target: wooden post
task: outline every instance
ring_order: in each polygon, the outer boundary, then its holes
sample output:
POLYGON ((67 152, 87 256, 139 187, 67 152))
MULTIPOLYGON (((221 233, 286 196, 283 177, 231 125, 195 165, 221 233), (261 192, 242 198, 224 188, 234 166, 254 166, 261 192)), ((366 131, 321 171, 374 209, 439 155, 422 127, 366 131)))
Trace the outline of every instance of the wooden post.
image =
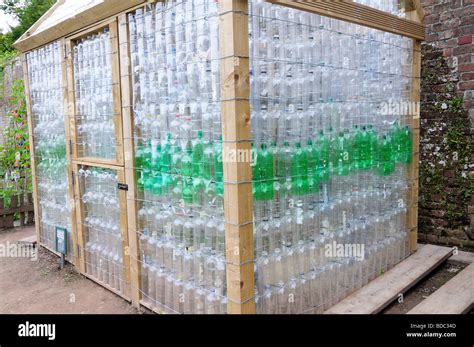
POLYGON ((115 20, 109 25, 111 46, 111 59, 112 75, 113 111, 115 136, 116 154, 116 164, 120 166, 124 166, 124 157, 122 123, 122 118, 121 89, 120 84, 121 80, 120 61, 119 53, 118 30, 117 20, 115 20))
POLYGON ((134 144, 133 139, 134 131, 132 105, 131 67, 129 37, 127 15, 123 14, 119 16, 118 23, 120 66, 120 73, 122 97, 123 136, 125 171, 125 180, 128 186, 127 197, 127 214, 130 267, 130 275, 131 297, 132 303, 135 307, 139 307, 141 297, 140 293, 141 275, 140 261, 138 248, 139 240, 137 229, 137 194, 134 159, 134 144))
MULTIPOLYGON (((420 129, 421 73, 421 47, 422 41, 413 38, 413 49, 412 82, 412 93, 411 100, 419 107, 415 107, 416 113, 412 115, 411 122, 413 134, 413 154, 412 161, 409 168, 408 174, 408 178, 410 182, 410 189, 408 199, 408 229, 410 232, 410 251, 415 252, 417 248, 418 224, 418 206, 419 184, 419 153, 420 129)), ((424 17, 424 13, 421 5, 420 0, 411 0, 407 3, 409 11, 407 13, 407 18, 413 21, 422 24, 424 17)))
POLYGON ((39 205, 38 189, 37 178, 36 163, 35 152, 35 140, 33 130, 34 126, 30 95, 29 85, 28 70, 28 66, 26 58, 26 54, 22 54, 21 57, 23 73, 25 91, 25 95, 27 114, 28 129, 29 135, 29 140, 31 163, 32 180, 33 192, 33 199, 35 218, 35 229, 37 241, 38 246, 41 242, 40 231, 40 227, 41 219, 39 205))
MULTIPOLYGON (((409 174, 410 188, 408 205, 408 229, 410 232, 410 249, 412 253, 417 250, 418 213, 418 204, 419 182, 419 152, 420 130, 420 107, 416 107, 417 113, 412 116, 411 122, 413 134, 413 154, 412 161, 409 167, 409 174)), ((415 40, 413 42, 413 60, 412 83, 412 102, 420 106, 421 78, 421 41, 415 40)))
MULTIPOLYGON (((249 69, 248 0, 224 0, 219 2, 220 21, 219 23, 221 68, 221 110, 223 149, 223 153, 240 150, 251 151, 251 136, 249 94, 250 90, 249 69)), ((223 160, 224 174, 224 206, 227 273, 228 313, 235 314, 255 313, 254 262, 253 217, 252 202, 252 172, 250 162, 227 162, 224 156, 223 160)))
POLYGON ((67 49, 65 40, 63 38, 60 42, 61 62, 61 67, 62 77, 61 75, 64 103, 64 117, 65 135, 66 147, 68 192, 69 198, 69 204, 71 208, 70 217, 72 230, 71 231, 73 243, 73 258, 72 262, 75 264, 79 264, 79 255, 77 250, 78 238, 77 240, 76 221, 75 217, 76 211, 75 212, 74 187, 75 182, 72 166, 72 149, 71 144, 70 121, 69 119, 71 103, 74 103, 74 99, 69 100, 68 89, 68 75, 67 71, 68 67, 67 63, 67 49))
MULTIPOLYGON (((118 194, 120 206, 120 228, 122 243, 122 247, 123 267, 124 265, 123 273, 124 289, 122 294, 126 297, 130 297, 130 280, 131 276, 130 265, 129 238, 128 232, 127 213, 127 192, 123 190, 118 190, 117 194, 118 194)), ((118 183, 125 183, 125 174, 123 166, 122 168, 118 169, 117 172, 118 183)))
POLYGON ((83 183, 79 178, 77 174, 79 169, 80 165, 76 164, 72 164, 73 179, 75 180, 74 187, 76 219, 76 223, 77 257, 77 261, 75 265, 79 272, 84 274, 86 271, 85 246, 86 242, 85 238, 84 227, 81 221, 84 221, 85 215, 81 199, 81 193, 83 190, 83 183))

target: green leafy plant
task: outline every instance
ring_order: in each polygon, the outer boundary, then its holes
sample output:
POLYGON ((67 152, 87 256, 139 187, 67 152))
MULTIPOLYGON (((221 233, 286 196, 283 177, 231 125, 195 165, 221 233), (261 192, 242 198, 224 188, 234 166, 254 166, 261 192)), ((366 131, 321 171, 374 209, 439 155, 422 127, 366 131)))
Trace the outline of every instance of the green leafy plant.
POLYGON ((10 101, 11 109, 6 115, 10 124, 3 129, 4 142, 0 147, 0 177, 4 177, 3 184, 3 198, 7 198, 21 189, 14 181, 21 177, 26 177, 28 182, 27 190, 31 192, 31 181, 29 178, 31 175, 31 169, 30 146, 28 132, 28 126, 26 114, 26 103, 23 82, 20 80, 14 80, 12 87, 12 96, 10 101))

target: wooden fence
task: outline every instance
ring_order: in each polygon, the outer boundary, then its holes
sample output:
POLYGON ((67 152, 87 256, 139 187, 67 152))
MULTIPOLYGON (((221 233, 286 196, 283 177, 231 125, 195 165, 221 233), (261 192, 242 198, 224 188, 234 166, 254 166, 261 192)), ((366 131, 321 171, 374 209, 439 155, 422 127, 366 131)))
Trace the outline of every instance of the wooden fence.
POLYGON ((31 192, 27 192, 27 178, 21 178, 17 184, 18 188, 15 193, 7 198, 5 197, 0 197, 0 229, 14 228, 16 219, 19 221, 19 226, 29 225, 34 223, 34 213, 33 196, 31 192))

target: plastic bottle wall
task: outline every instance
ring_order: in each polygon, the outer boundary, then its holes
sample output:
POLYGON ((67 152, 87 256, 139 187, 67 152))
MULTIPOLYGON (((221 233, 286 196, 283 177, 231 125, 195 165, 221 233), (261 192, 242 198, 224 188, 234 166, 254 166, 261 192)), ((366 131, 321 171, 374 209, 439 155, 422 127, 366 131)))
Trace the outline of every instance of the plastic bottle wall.
POLYGON ((38 185, 38 196, 40 215, 35 217, 40 226, 40 242, 51 249, 55 250, 55 230, 56 226, 68 229, 68 252, 67 259, 72 260, 73 254, 71 233, 72 229, 70 217, 71 207, 68 195, 68 183, 65 130, 64 93, 61 76, 61 55, 59 41, 26 54, 33 125, 33 132, 36 160, 36 178, 38 185))
POLYGON ((143 302, 157 311, 173 313, 226 313, 226 295, 224 222, 223 211, 223 174, 220 111, 218 2, 213 0, 195 1, 167 1, 145 6, 128 16, 131 47, 135 141, 135 169, 138 191, 138 232, 140 237, 141 291, 143 302))
POLYGON ((74 81, 74 86, 76 109, 75 108, 78 157, 109 159, 112 160, 116 158, 115 119, 120 115, 114 114, 112 86, 112 75, 111 38, 108 28, 101 32, 86 37, 75 42, 73 47, 74 81))
POLYGON ((408 113, 402 107, 410 101, 412 41, 403 37, 260 1, 250 1, 249 13, 251 72, 251 118, 254 159, 253 168, 254 232, 255 243, 257 308, 259 313, 321 313, 391 267, 409 254, 409 240, 407 226, 407 195, 409 184, 407 169, 412 157, 412 134, 408 113), (340 245, 345 251, 336 251, 340 245))
POLYGON ((85 251, 86 273, 98 281, 105 284, 123 294, 129 295, 130 282, 125 279, 125 268, 124 264, 120 214, 125 207, 120 205, 117 187, 117 172, 113 170, 85 166, 81 166, 78 171, 80 190, 80 196, 78 197, 81 201, 83 218, 80 222, 85 236, 85 251))

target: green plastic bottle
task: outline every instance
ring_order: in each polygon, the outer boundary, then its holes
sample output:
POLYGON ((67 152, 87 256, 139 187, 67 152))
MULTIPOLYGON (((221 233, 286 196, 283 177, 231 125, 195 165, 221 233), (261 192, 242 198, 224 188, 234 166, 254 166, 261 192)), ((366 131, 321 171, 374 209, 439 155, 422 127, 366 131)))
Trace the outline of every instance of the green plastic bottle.
MULTIPOLYGON (((256 156, 254 165, 252 167, 252 194, 254 199, 257 200, 263 200, 263 196, 262 179, 261 175, 262 169, 261 170, 262 162, 261 157, 262 153, 259 149, 257 152, 256 150, 256 156)), ((252 151, 255 151, 254 144, 252 142, 251 147, 252 151)))
POLYGON ((273 155, 269 149, 268 151, 266 144, 262 143, 259 158, 262 164, 260 167, 260 177, 262 180, 262 200, 273 200, 274 196, 274 189, 273 185, 274 179, 274 168, 273 155))
POLYGON ((193 150, 189 142, 186 147, 185 151, 181 159, 181 174, 183 177, 192 178, 193 176, 194 171, 193 158, 193 150))
POLYGON ((153 185, 153 179, 152 172, 153 168, 152 159, 152 150, 151 143, 150 143, 143 145, 142 150, 141 158, 142 163, 143 181, 144 190, 150 192, 152 191, 153 185))
POLYGON ((182 199, 187 203, 192 203, 194 194, 193 183, 193 152, 191 145, 188 142, 185 153, 182 157, 181 164, 182 186, 181 192, 182 194, 182 199))
POLYGON ((292 151, 288 141, 285 141, 283 146, 278 151, 278 155, 276 171, 276 179, 278 180, 278 184, 281 198, 288 196, 291 190, 291 153, 292 151))
POLYGON ((182 152, 181 145, 177 144, 173 146, 173 148, 171 158, 171 173, 174 175, 181 175, 181 163, 183 154, 182 152))
POLYGON ((200 168, 202 163, 202 159, 204 150, 204 145, 202 139, 202 131, 198 131, 197 135, 197 139, 194 141, 193 146, 192 154, 193 170, 193 174, 196 178, 200 176, 200 168))
POLYGON ((161 172, 161 160, 162 150, 161 143, 158 143, 156 146, 154 153, 152 153, 152 169, 155 171, 161 172))
POLYGON ((409 126, 408 125, 404 127, 403 132, 403 136, 402 157, 402 162, 407 163, 405 164, 410 164, 412 160, 413 144, 413 135, 411 130, 409 126))
POLYGON ((137 177, 137 189, 140 193, 144 191, 144 172, 143 172, 145 164, 144 151, 144 146, 145 145, 141 144, 137 146, 137 148, 135 156, 135 165, 137 177))
POLYGON ((324 134, 323 130, 321 130, 318 138, 317 145, 319 155, 318 160, 318 169, 320 177, 320 181, 323 183, 328 183, 330 174, 330 170, 329 166, 330 160, 330 142, 328 138, 324 134))
POLYGON ((154 171, 153 173, 152 184, 152 192, 155 196, 159 196, 163 194, 163 178, 161 172, 157 171, 154 171))
POLYGON ((391 126, 390 135, 392 146, 392 159, 393 161, 398 162, 402 160, 403 143, 403 139, 404 135, 403 134, 403 130, 398 124, 398 122, 396 122, 391 126))
POLYGON ((320 178, 318 162, 319 160, 318 150, 310 138, 307 142, 306 153, 307 151, 308 165, 308 191, 311 193, 315 193, 319 191, 320 187, 320 178))
POLYGON ((292 190, 293 194, 300 196, 308 193, 308 164, 307 153, 301 148, 301 144, 299 142, 295 144, 295 149, 291 156, 291 168, 292 190))
MULTIPOLYGON (((358 146, 359 163, 358 165, 359 169, 369 169, 370 167, 370 139, 368 131, 366 126, 362 126, 362 129, 358 131, 360 131, 360 135, 356 141, 355 141, 357 148, 358 146)), ((358 160, 355 157, 354 160, 358 160)))
POLYGON ((223 196, 224 191, 223 176, 223 162, 222 153, 223 149, 222 144, 222 137, 220 137, 218 141, 214 143, 213 158, 214 156, 214 174, 215 184, 216 188, 215 188, 217 196, 223 196))
POLYGON ((203 156, 199 170, 199 176, 207 180, 212 180, 213 176, 214 158, 213 159, 214 144, 212 140, 204 144, 203 156))
POLYGON ((379 175, 383 176, 387 176, 393 173, 395 169, 395 164, 394 157, 392 153, 393 151, 393 147, 391 139, 389 135, 383 135, 379 142, 378 148, 377 159, 377 171, 379 175))
POLYGON ((167 133, 167 138, 165 142, 162 147, 161 162, 161 166, 162 180, 163 188, 164 192, 167 192, 174 187, 174 181, 171 173, 172 161, 172 156, 171 133, 167 133))
POLYGON ((368 134, 368 149, 367 153, 368 161, 368 168, 372 168, 376 166, 377 160, 377 147, 378 145, 377 134, 373 128, 372 124, 370 124, 369 123, 367 132, 368 134))
POLYGON ((364 142, 363 130, 362 130, 357 126, 359 125, 354 125, 354 127, 352 137, 352 169, 354 170, 358 170, 363 169, 363 163, 362 165, 364 154, 363 156, 364 142))
POLYGON ((344 132, 340 132, 338 136, 334 142, 333 153, 333 174, 340 176, 345 176, 349 174, 351 169, 351 159, 350 140, 344 132))

